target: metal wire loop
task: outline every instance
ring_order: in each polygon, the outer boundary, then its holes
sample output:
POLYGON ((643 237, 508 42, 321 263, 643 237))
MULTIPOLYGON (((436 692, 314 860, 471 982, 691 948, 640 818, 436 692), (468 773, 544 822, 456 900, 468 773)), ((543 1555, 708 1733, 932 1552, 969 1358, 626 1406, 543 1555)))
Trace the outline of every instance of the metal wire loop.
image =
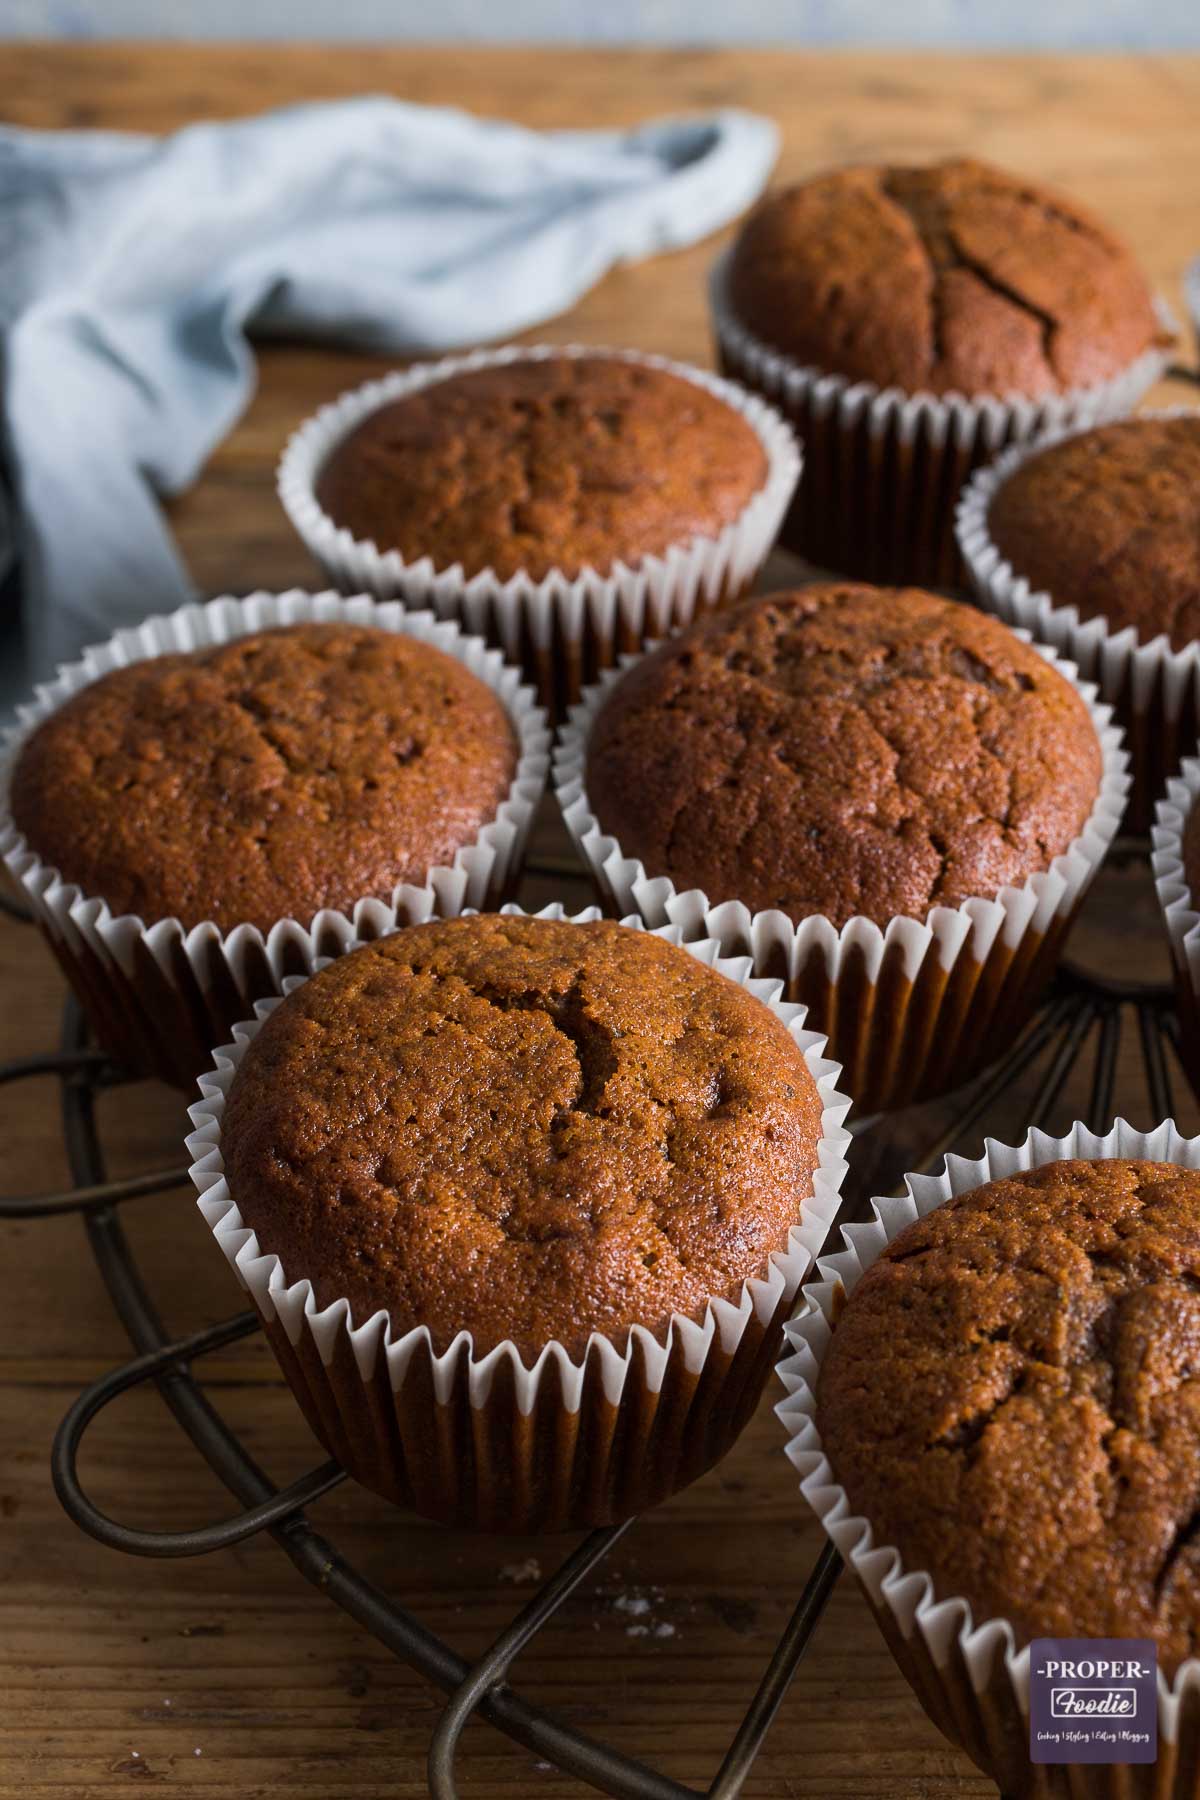
POLYGON ((109 1547, 139 1556, 163 1558, 193 1556, 237 1544, 265 1528, 283 1523, 345 1479, 345 1472, 337 1462, 330 1460, 264 1501, 212 1526, 165 1532, 132 1528, 115 1521, 92 1502, 82 1487, 77 1474, 77 1460, 86 1430, 99 1413, 121 1394, 148 1380, 182 1378, 192 1359, 221 1348, 250 1334, 260 1325, 256 1313, 247 1313, 141 1356, 95 1381, 78 1396, 58 1428, 52 1449, 51 1470, 56 1493, 67 1512, 84 1531, 109 1547))

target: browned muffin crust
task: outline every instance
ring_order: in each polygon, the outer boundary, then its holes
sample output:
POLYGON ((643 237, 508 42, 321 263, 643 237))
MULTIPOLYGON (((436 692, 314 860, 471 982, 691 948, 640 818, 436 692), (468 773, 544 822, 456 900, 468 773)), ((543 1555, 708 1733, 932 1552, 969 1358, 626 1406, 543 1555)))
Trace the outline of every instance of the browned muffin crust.
POLYGON ((1046 591, 1057 605, 1076 606, 1081 618, 1105 617, 1112 632, 1133 626, 1144 642, 1164 632, 1176 650, 1200 637, 1200 413, 1175 419, 1133 418, 1090 430, 1054 444, 1021 464, 996 492, 988 511, 988 530, 1001 554, 1035 591, 1046 591))
POLYGON ((701 888, 712 902, 739 899, 754 911, 779 908, 794 920, 823 914, 839 925, 861 913, 883 926, 896 914, 924 918, 931 907, 985 897, 1046 867, 1078 836, 1095 803, 1103 773, 1100 745, 1083 700, 1062 675, 999 621, 921 591, 832 584, 752 600, 703 620, 640 662, 615 686, 594 721, 587 748, 586 789, 597 821, 653 876, 670 876, 678 889, 701 888))
POLYGON ((1166 1163, 1065 1161, 991 1183, 944 1205, 907 1229, 857 1285, 834 1331, 818 1381, 817 1424, 836 1477, 881 1544, 895 1544, 909 1568, 929 1570, 939 1597, 965 1596, 978 1623, 992 1616, 1011 1619, 1020 1643, 1039 1636, 1154 1637, 1166 1674, 1200 1647, 1200 1173, 1166 1163))
POLYGON ((335 524, 383 549, 397 549, 410 561, 427 555, 439 569, 461 563, 468 577, 490 568, 503 581, 522 570, 538 581, 557 568, 572 577, 588 566, 604 573, 618 560, 630 565, 700 535, 716 535, 737 517, 766 480, 767 460, 757 433, 736 410, 687 378, 615 357, 565 355, 483 368, 435 382, 374 411, 333 451, 317 482, 317 499, 335 524))
POLYGON ((287 998, 253 1041, 232 1085, 221 1137, 230 1193, 265 1250, 279 1254, 287 1279, 311 1278, 320 1304, 347 1296, 357 1323, 386 1307, 397 1333, 425 1324, 439 1350, 466 1329, 481 1352, 511 1337, 527 1362, 554 1338, 579 1356, 593 1330, 621 1343, 634 1322, 661 1334, 673 1311, 700 1316, 709 1297, 732 1297, 786 1245, 817 1168, 823 1104, 800 1051, 781 1021, 749 993, 671 944, 609 921, 583 925, 514 916, 486 915, 409 928, 340 959, 287 998))
POLYGON ((210 919, 225 931, 245 921, 266 930, 285 917, 308 921, 321 908, 349 909, 364 896, 387 897, 399 882, 418 882, 474 839, 507 795, 519 760, 516 731, 496 695, 454 658, 407 635, 333 622, 268 630, 199 651, 144 660, 112 672, 80 691, 43 722, 24 745, 13 773, 11 804, 16 825, 42 860, 118 913, 136 913, 146 922, 175 917, 188 927, 210 919))
POLYGON ((1163 338, 1148 284, 1125 245, 1071 200, 980 162, 960 158, 926 167, 856 166, 833 170, 765 198, 744 225, 731 258, 729 299, 737 316, 760 338, 803 364, 911 392, 1040 396, 1108 380, 1163 338))

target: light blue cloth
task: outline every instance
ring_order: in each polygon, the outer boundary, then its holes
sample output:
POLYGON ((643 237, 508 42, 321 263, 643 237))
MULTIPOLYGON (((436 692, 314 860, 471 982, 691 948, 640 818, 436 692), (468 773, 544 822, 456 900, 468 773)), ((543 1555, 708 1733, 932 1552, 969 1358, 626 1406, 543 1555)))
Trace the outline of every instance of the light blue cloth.
POLYGON ((628 133, 545 133, 380 98, 293 108, 249 120, 192 127, 165 139, 109 133, 44 133, 0 128, 0 328, 3 332, 5 459, 11 506, 0 549, 20 556, 25 627, 22 680, 146 614, 193 597, 157 501, 186 487, 246 406, 255 374, 246 332, 333 338, 375 350, 433 351, 506 336, 565 310, 613 264, 693 242, 735 217, 761 190, 777 153, 770 122, 732 110, 701 121, 665 120, 628 133))

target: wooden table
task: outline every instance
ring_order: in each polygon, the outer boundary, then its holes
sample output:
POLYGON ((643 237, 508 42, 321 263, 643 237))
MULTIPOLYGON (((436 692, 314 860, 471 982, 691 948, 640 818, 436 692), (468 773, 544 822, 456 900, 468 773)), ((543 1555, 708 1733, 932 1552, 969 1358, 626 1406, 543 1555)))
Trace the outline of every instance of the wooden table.
MULTIPOLYGON (((82 1537, 57 1508, 46 1469, 52 1431, 77 1389, 129 1353, 74 1219, 5 1226, 0 1234, 4 1325, 0 1370, 0 1795, 85 1800, 156 1782, 206 1800, 419 1796, 437 1695, 304 1584, 267 1540, 201 1560, 154 1564, 126 1559, 82 1537)), ((1200 58, 1014 58, 756 53, 6 46, 0 54, 6 117, 21 124, 163 128, 288 101, 377 90, 547 125, 628 123, 664 111, 741 104, 774 115, 785 133, 781 174, 795 177, 835 160, 970 151, 1060 182, 1120 226, 1173 302, 1184 261, 1200 244, 1200 58)), ((818 1548, 767 1402, 734 1453, 703 1482, 638 1525, 594 1589, 580 1594, 520 1663, 519 1686, 579 1725, 695 1786, 711 1779, 818 1548)), ((924 1719, 849 1582, 842 1582, 745 1791, 752 1797, 981 1797, 995 1791, 924 1719)), ((173 517, 196 580, 209 592, 313 582, 314 569, 275 507, 272 470, 286 431, 313 406, 382 366, 372 358, 288 346, 264 350, 257 399, 173 517)), ((477 1539, 419 1525, 350 1486, 316 1506, 313 1518, 361 1568, 467 1654, 480 1652, 518 1608, 534 1557, 549 1572, 566 1545, 477 1539)), ((83 1473, 97 1499, 124 1520, 167 1529, 225 1516, 231 1503, 147 1392, 117 1404, 90 1441, 83 1473)), ((712 244, 613 275, 541 337, 634 345, 707 361, 703 282, 712 244)), ((128 1206, 125 1219, 171 1330, 181 1333, 236 1311, 239 1300, 184 1191, 128 1206)), ((216 1401, 276 1481, 292 1480, 318 1455, 261 1339, 252 1338, 204 1367, 216 1401)), ((0 1058, 54 1045, 62 983, 32 932, 0 922, 0 1058)), ((186 1121, 180 1097, 147 1083, 104 1101, 104 1126, 115 1172, 177 1161, 186 1121)), ((66 1179, 53 1091, 31 1084, 3 1095, 3 1191, 42 1189, 66 1179)), ((481 1724, 472 1725, 460 1767, 464 1796, 556 1799, 582 1791, 481 1724)), ((1138 973, 1162 967, 1152 899, 1139 872, 1114 877, 1092 911, 1092 949, 1138 973)), ((859 1145, 860 1161, 904 1163, 922 1133, 908 1120, 887 1139, 859 1145)), ((526 901, 584 898, 580 883, 548 874, 528 883, 526 901)), ((1131 1118, 1149 1122, 1129 1046, 1121 1070, 1131 1118)), ((1026 1122, 1017 1088, 995 1124, 1011 1136, 1026 1122)), ((548 825, 543 857, 561 849, 548 825)))

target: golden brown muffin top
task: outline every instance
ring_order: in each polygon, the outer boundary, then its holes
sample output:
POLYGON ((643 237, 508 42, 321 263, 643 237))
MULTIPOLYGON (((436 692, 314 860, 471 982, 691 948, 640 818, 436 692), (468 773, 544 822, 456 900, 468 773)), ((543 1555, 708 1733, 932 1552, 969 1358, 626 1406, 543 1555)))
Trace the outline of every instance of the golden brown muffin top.
POLYGON ((734 408, 687 378, 613 356, 559 356, 494 365, 442 379, 378 408, 335 448, 317 480, 317 499, 334 523, 383 550, 398 549, 408 561, 428 555, 439 569, 461 563, 467 578, 489 568, 503 581, 522 570, 538 581, 557 568, 573 578, 587 565, 600 572, 718 532, 737 518, 767 478, 767 459, 756 432, 734 408))
POLYGON ((594 1330, 621 1344, 635 1322, 661 1335, 673 1311, 700 1317, 710 1297, 738 1298, 744 1280, 764 1273, 811 1195, 824 1109, 801 1052, 779 1018, 745 990, 666 941, 606 921, 583 925, 517 916, 484 915, 408 928, 341 958, 291 994, 256 1035, 231 1087, 221 1139, 230 1192, 264 1250, 279 1255, 288 1281, 310 1277, 321 1305, 346 1296, 357 1324, 385 1307, 397 1333, 425 1324, 439 1351, 467 1329, 479 1353, 512 1338, 528 1363, 555 1338, 579 1357, 594 1330))
POLYGON ((1103 761, 1097 734, 1079 692, 1034 649, 993 618, 925 592, 832 583, 754 599, 700 621, 638 663, 614 686, 594 721, 587 748, 585 789, 599 825, 654 877, 667 875, 679 889, 700 888, 712 902, 740 899, 753 911, 780 908, 794 920, 823 914, 839 926, 860 913, 884 926, 896 914, 924 918, 931 907, 987 896, 1048 866, 1083 829, 1099 793, 1103 761))
POLYGON ((836 169, 766 197, 743 226, 732 255, 729 296, 734 312, 755 335, 799 362, 855 379, 914 392, 1041 396, 1109 380, 1163 338, 1147 282, 1126 246, 1070 199, 975 160, 955 159, 927 167, 857 166, 836 169))
POLYGON ((1132 418, 1087 431, 1053 444, 1019 465, 993 496, 988 515, 988 532, 1002 555, 1035 591, 1046 591, 1056 605, 1075 606, 1083 619, 1103 616, 1114 632, 1133 625, 1144 642, 1164 632, 1177 651, 1200 636, 1200 412, 1177 418, 1132 418))
POLYGON ((308 921, 322 908, 350 909, 363 896, 388 897, 399 882, 418 882, 474 839, 506 797, 517 769, 518 742, 506 710, 488 687, 450 655, 411 637, 378 628, 332 623, 271 629, 190 653, 158 656, 112 671, 72 696, 35 730, 19 753, 11 785, 14 822, 38 855, 86 893, 147 922, 176 917, 188 928, 210 919, 225 931, 245 921, 265 931, 282 918, 308 921))
POLYGON ((855 1288, 833 1332, 818 1382, 817 1425, 837 1479, 880 1543, 896 1545, 909 1569, 930 1571, 938 1598, 966 1597, 977 1624, 993 1616, 1011 1620, 1020 1643, 1045 1635, 1155 1638, 1166 1674, 1200 1647, 1200 1174, 1167 1163, 1064 1161, 987 1184, 944 1205, 904 1231, 855 1288))

